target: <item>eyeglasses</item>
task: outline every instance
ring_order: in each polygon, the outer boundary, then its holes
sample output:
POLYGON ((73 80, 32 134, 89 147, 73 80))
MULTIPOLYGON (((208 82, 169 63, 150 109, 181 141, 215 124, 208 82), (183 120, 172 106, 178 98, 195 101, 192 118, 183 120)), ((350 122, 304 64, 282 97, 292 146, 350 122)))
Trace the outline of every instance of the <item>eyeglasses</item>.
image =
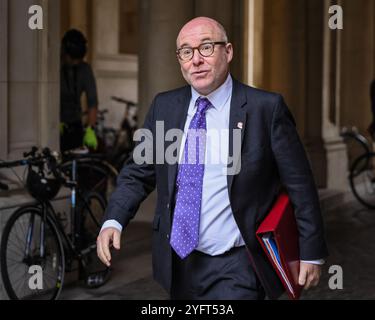
POLYGON ((201 56, 206 57, 212 56, 214 52, 215 46, 216 45, 225 45, 228 43, 224 42, 205 42, 207 43, 203 43, 197 47, 183 47, 175 51, 180 60, 184 61, 185 62, 189 61, 193 58, 195 50, 197 48, 201 56))

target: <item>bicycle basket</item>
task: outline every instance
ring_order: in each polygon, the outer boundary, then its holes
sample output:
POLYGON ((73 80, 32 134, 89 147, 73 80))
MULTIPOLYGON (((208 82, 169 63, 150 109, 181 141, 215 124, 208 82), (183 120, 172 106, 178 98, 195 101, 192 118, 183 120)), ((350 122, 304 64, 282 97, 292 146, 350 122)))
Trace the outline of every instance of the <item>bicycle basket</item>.
POLYGON ((31 168, 29 168, 26 183, 27 189, 31 196, 36 199, 40 201, 45 201, 52 200, 56 196, 59 191, 61 187, 61 182, 57 179, 44 177, 42 174, 35 171, 31 168))

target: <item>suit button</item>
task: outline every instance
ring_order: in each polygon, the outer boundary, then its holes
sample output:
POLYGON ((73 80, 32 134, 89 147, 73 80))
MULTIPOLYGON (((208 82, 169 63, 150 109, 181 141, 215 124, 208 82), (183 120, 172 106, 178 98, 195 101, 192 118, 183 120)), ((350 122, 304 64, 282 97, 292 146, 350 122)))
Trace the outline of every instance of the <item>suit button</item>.
POLYGON ((167 237, 168 240, 170 237, 170 235, 168 233, 166 237, 167 237))
POLYGON ((168 210, 170 208, 170 204, 168 202, 167 207, 168 210))

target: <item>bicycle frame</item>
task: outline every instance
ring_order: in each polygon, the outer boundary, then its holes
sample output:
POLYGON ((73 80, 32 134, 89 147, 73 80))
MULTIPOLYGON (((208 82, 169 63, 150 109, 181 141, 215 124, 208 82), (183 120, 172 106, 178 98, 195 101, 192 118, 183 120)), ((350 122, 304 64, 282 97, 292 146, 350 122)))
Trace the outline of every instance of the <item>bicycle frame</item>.
MULTIPOLYGON (((71 234, 70 238, 57 218, 57 214, 50 201, 43 202, 39 201, 35 207, 42 211, 42 216, 40 228, 40 239, 41 243, 40 248, 40 257, 44 259, 45 251, 45 222, 48 218, 48 217, 52 219, 57 228, 59 233, 62 238, 64 247, 69 250, 69 255, 73 256, 82 262, 82 257, 96 249, 96 245, 94 245, 81 251, 77 249, 76 243, 79 236, 77 232, 76 219, 77 215, 81 213, 77 211, 77 197, 81 202, 82 200, 83 208, 88 209, 89 215, 94 216, 90 207, 84 197, 82 197, 79 191, 77 193, 77 159, 72 159, 72 177, 71 181, 66 181, 65 185, 71 189, 70 202, 70 226, 71 234)), ((32 215, 28 228, 27 238, 25 252, 25 258, 30 254, 30 247, 31 245, 34 227, 34 218, 32 215)))

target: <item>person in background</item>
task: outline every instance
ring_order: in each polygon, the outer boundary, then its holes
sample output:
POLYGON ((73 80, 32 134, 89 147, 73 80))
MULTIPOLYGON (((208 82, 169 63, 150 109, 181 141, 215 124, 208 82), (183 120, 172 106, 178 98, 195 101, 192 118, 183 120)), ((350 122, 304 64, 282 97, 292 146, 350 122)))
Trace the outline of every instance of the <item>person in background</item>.
POLYGON ((61 50, 60 113, 60 148, 62 152, 68 150, 78 148, 83 145, 96 150, 98 143, 94 129, 97 119, 97 106, 98 104, 96 82, 91 66, 83 60, 87 52, 87 41, 84 35, 79 31, 74 28, 66 32, 62 40, 61 50), (81 97, 83 93, 87 96, 88 121, 85 129, 82 123, 82 114, 81 97))
MULTIPOLYGON (((87 52, 87 41, 84 35, 79 31, 74 28, 66 32, 62 40, 61 50, 60 113, 60 148, 62 152, 86 146, 92 149, 96 150, 98 146, 98 142, 95 132, 95 127, 97 119, 97 109, 98 103, 96 81, 91 66, 83 60, 87 52), (82 93, 86 95, 88 111, 88 119, 86 128, 82 123, 82 108, 81 101, 82 93)), ((83 275, 79 277, 84 279, 87 286, 93 288, 99 287, 108 281, 110 276, 110 269, 101 267, 97 269, 98 264, 93 261, 93 266, 96 267, 95 271, 85 270, 83 275)), ((81 241, 84 241, 84 234, 81 234, 81 241)), ((87 179, 84 175, 83 179, 87 179)))

